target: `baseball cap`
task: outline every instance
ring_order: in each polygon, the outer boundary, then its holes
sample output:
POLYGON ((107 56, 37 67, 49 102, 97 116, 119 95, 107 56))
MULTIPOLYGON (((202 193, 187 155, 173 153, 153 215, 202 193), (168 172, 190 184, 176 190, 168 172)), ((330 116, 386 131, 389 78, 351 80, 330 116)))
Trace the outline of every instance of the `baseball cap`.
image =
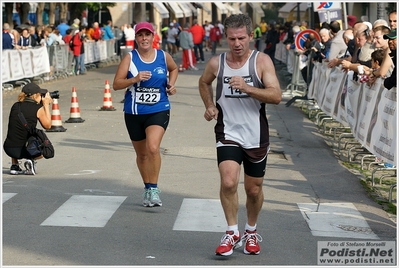
POLYGON ((385 39, 389 39, 393 40, 391 39, 396 39, 396 29, 392 29, 394 30, 391 30, 391 32, 387 34, 384 34, 383 37, 385 39))
POLYGON ((170 26, 174 26, 174 23, 172 22, 171 21, 170 26))
POLYGON ((29 83, 24 86, 23 85, 22 92, 29 96, 37 93, 43 94, 42 95, 47 93, 48 91, 49 90, 40 88, 37 84, 33 83, 29 83))
POLYGON ((139 22, 139 23, 135 25, 135 32, 138 33, 140 31, 145 29, 146 30, 151 31, 149 32, 154 33, 154 29, 151 23, 147 22, 139 22))

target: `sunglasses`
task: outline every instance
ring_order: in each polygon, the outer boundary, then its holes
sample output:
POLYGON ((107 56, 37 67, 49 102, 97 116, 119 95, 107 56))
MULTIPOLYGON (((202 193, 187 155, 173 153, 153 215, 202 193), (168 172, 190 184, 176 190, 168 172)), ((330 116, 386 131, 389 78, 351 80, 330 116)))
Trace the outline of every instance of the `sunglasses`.
POLYGON ((368 27, 362 32, 365 34, 366 38, 369 37, 370 33, 370 31, 368 27))

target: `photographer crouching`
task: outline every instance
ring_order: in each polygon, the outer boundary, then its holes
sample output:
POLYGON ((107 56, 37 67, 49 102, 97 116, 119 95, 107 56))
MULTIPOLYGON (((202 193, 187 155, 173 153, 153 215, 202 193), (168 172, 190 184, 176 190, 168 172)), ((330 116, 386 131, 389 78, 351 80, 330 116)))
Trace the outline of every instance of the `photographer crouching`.
POLYGON ((10 170, 10 174, 16 175, 21 174, 32 175, 36 175, 35 161, 43 157, 42 155, 32 157, 26 148, 26 144, 30 135, 27 127, 23 125, 19 116, 19 111, 22 113, 26 120, 28 126, 35 128, 38 120, 44 129, 50 129, 52 123, 51 118, 50 105, 53 101, 49 92, 45 89, 40 88, 39 86, 33 83, 30 83, 23 86, 22 91, 18 96, 18 100, 11 108, 9 118, 7 136, 4 142, 3 147, 6 154, 11 157, 12 163, 10 170), (22 170, 19 164, 19 159, 26 159, 24 165, 27 170, 22 170))

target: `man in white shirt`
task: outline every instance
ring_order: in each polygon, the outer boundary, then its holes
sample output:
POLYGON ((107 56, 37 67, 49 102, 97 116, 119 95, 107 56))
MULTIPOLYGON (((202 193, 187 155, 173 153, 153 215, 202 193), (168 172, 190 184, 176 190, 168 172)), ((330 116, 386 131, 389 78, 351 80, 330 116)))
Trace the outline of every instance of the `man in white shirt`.
POLYGON ((177 27, 176 29, 174 22, 170 23, 170 26, 168 30, 167 39, 168 47, 168 51, 172 56, 174 58, 176 57, 177 49, 176 42, 176 38, 177 38, 179 33, 177 27))
POLYGON ((126 47, 132 47, 130 48, 134 49, 135 31, 132 27, 131 24, 125 24, 124 30, 126 42, 126 47))
POLYGON ((205 50, 208 51, 208 48, 211 49, 211 43, 209 39, 210 33, 210 31, 214 26, 207 21, 205 21, 204 30, 205 28, 205 50))

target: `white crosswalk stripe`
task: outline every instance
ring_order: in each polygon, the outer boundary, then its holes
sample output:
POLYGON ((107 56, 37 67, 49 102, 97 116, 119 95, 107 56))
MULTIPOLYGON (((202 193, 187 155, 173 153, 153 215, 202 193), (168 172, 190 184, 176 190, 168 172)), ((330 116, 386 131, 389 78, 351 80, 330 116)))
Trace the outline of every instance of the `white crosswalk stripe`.
POLYGON ((104 227, 115 212, 127 197, 125 196, 101 196, 79 195, 74 195, 68 200, 40 225, 43 226, 60 226, 83 227, 104 227))
POLYGON ((2 203, 4 203, 16 195, 18 193, 3 193, 2 196, 2 203))
POLYGON ((173 230, 190 231, 225 232, 226 228, 226 222, 220 200, 216 199, 199 199, 185 198, 183 201, 174 225, 173 230))
POLYGON ((322 203, 318 204, 312 203, 297 203, 298 206, 311 231, 314 236, 331 237, 343 237, 357 239, 379 239, 379 237, 372 231, 367 222, 361 214, 352 203, 322 203))

